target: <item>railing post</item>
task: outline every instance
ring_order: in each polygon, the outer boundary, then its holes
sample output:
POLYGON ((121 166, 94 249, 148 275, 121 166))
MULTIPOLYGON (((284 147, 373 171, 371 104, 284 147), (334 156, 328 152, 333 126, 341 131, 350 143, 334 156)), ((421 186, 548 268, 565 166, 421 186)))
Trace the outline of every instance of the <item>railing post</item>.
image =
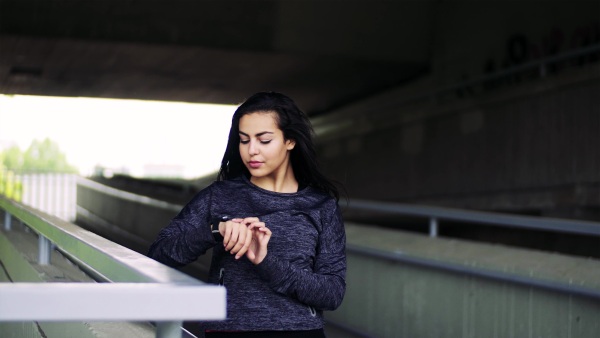
POLYGON ((181 326, 183 325, 183 321, 172 321, 168 322, 156 322, 156 338, 181 338, 182 336, 181 326))
POLYGON ((43 265, 48 265, 50 262, 51 248, 52 246, 50 240, 41 234, 39 234, 38 237, 38 264, 43 265))
POLYGON ((12 219, 11 214, 7 211, 5 211, 4 228, 4 230, 9 231, 11 230, 11 223, 12 219))
POLYGON ((429 236, 433 238, 438 236, 438 223, 437 218, 433 217, 431 217, 429 221, 429 236))

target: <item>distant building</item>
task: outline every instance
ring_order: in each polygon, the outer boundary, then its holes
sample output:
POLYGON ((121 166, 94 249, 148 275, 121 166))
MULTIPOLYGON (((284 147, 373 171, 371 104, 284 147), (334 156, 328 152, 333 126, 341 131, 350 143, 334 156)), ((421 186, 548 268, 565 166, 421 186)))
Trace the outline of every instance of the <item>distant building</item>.
POLYGON ((147 164, 143 166, 144 177, 163 178, 180 178, 184 176, 184 165, 156 164, 147 164))

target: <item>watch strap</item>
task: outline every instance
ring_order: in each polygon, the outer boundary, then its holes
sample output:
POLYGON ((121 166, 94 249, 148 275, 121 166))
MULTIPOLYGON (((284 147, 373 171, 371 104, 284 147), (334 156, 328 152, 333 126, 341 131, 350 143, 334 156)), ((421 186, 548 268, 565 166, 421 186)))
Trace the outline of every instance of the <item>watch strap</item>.
POLYGON ((228 216, 216 216, 211 218, 211 222, 210 224, 212 228, 212 232, 213 238, 216 242, 221 242, 223 241, 223 237, 220 233, 218 227, 220 222, 224 222, 230 219, 229 218, 228 216))

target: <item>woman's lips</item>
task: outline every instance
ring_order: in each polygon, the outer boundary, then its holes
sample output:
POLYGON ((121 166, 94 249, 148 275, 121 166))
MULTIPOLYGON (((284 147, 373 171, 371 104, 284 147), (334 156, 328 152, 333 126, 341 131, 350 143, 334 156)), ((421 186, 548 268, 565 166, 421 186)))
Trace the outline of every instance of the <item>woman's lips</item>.
POLYGON ((255 169, 258 168, 262 165, 262 162, 256 161, 250 161, 249 164, 250 167, 255 169))

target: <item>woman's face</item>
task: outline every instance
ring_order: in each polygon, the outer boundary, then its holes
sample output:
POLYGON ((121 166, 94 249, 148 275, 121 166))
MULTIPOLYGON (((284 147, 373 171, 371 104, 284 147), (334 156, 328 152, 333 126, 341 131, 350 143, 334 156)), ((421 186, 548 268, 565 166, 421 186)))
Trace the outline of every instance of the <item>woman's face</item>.
POLYGON ((239 132, 240 140, 239 149, 241 158, 252 177, 258 178, 269 177, 277 178, 280 174, 284 175, 290 165, 289 156, 290 151, 294 148, 295 142, 289 140, 285 140, 283 133, 277 125, 275 112, 254 112, 241 117, 239 121, 239 132))

